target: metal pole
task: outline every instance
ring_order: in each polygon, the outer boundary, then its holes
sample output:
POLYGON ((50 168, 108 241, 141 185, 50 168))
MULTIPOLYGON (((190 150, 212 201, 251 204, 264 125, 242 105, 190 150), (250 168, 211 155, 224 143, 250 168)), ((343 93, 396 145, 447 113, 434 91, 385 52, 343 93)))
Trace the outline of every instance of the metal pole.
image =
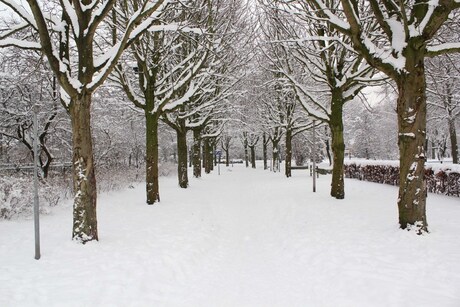
POLYGON ((40 240, 39 217, 39 207, 38 184, 38 165, 39 161, 38 154, 38 122, 37 117, 38 109, 35 105, 33 112, 34 130, 34 140, 33 144, 34 148, 34 219, 35 241, 35 260, 39 260, 41 256, 40 253, 40 240))
POLYGON ((316 126, 315 128, 316 123, 317 122, 313 121, 313 146, 312 150, 313 162, 313 171, 312 169, 313 175, 313 192, 316 192, 316 126))

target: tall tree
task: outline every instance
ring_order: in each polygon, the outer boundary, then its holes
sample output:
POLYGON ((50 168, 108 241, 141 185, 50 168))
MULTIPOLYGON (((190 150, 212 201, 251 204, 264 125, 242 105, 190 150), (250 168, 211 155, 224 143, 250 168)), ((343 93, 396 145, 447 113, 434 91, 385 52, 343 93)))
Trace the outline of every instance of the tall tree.
MULTIPOLYGON (((208 38, 205 37, 207 21, 204 17, 204 24, 198 24, 191 19, 200 19, 196 15, 202 15, 209 11, 205 4, 197 3, 188 6, 176 5, 151 27, 157 31, 146 33, 131 46, 129 55, 135 60, 136 65, 132 67, 129 59, 115 68, 114 75, 114 80, 121 85, 127 96, 136 107, 143 110, 146 124, 146 202, 150 205, 160 201, 159 178, 159 152, 158 127, 160 118, 166 112, 173 112, 184 105, 200 88, 205 78, 196 78, 206 63, 209 53, 208 38), (137 73, 136 80, 133 80, 133 68, 137 73), (173 24, 176 26, 165 27, 169 24, 173 24)), ((186 132, 183 122, 176 127, 178 141, 177 145, 182 146, 178 154, 182 166, 184 156, 183 149, 186 132)), ((187 163, 187 151, 185 143, 185 166, 187 163)), ((123 8, 126 12, 129 8, 123 8)))
POLYGON ((59 124, 66 118, 64 110, 59 107, 59 101, 57 85, 52 73, 47 68, 42 58, 34 51, 21 51, 19 58, 17 50, 8 49, 1 56, 1 72, 0 81, 3 85, 0 91, 0 134, 10 139, 17 140, 25 146, 31 155, 29 161, 33 161, 34 152, 33 148, 34 132, 33 113, 37 112, 38 123, 39 165, 41 178, 47 178, 51 163, 54 159, 53 141, 58 136, 59 130, 67 127, 59 124))
MULTIPOLYGON (((294 22, 288 22, 287 16, 282 7, 272 7, 271 11, 267 10, 273 31, 284 38, 285 43, 273 42, 279 46, 274 47, 271 59, 278 73, 282 75, 289 80, 297 97, 309 116, 327 124, 331 132, 333 160, 333 165, 331 189, 331 196, 341 200, 345 197, 344 178, 344 158, 345 146, 343 134, 343 108, 345 103, 354 99, 370 80, 373 73, 372 67, 367 64, 362 57, 344 46, 341 42, 348 43, 350 39, 325 23, 315 20, 321 17, 310 13, 313 9, 303 2, 297 7, 299 12, 294 22), (328 36, 329 40, 317 39, 328 36), (311 26, 313 20, 315 25, 311 26)), ((340 2, 337 0, 328 2, 333 7, 338 7, 340 2)))
POLYGON ((306 0, 316 8, 319 15, 333 27, 351 39, 352 48, 365 58, 368 63, 388 76, 396 83, 398 90, 397 108, 400 161, 400 182, 398 202, 399 216, 399 223, 402 230, 413 226, 419 234, 428 230, 426 214, 426 186, 424 182, 424 168, 426 156, 425 142, 426 138, 426 86, 425 59, 446 53, 456 52, 460 50, 460 42, 439 42, 434 39, 440 29, 452 13, 460 7, 460 2, 454 0, 432 1, 420 0, 396 2, 392 1, 381 1, 341 0, 341 7, 331 6, 329 1, 315 0, 306 0))
POLYGON ((460 75, 460 69, 458 69, 458 62, 460 58, 457 53, 453 55, 445 55, 427 60, 427 70, 428 98, 429 96, 428 108, 431 108, 431 113, 429 117, 435 120, 438 119, 444 121, 447 127, 447 134, 450 140, 451 152, 452 159, 454 164, 459 164, 459 155, 457 135, 456 122, 460 114, 460 100, 455 93, 459 91, 460 85, 459 79, 460 75))
POLYGON ((165 0, 151 1, 135 1, 138 6, 137 11, 131 5, 129 14, 119 15, 120 38, 116 45, 96 44, 95 39, 106 24, 110 24, 115 0, 100 1, 84 0, 63 0, 55 5, 45 5, 37 0, 27 0, 27 4, 14 0, 0 0, 5 5, 21 19, 19 23, 0 32, 0 47, 13 46, 21 48, 38 50, 44 53, 60 85, 61 96, 71 117, 73 148, 73 180, 74 184, 73 239, 83 243, 98 239, 96 208, 97 193, 91 130, 91 105, 93 93, 108 77, 125 49, 155 21, 169 1, 165 0))

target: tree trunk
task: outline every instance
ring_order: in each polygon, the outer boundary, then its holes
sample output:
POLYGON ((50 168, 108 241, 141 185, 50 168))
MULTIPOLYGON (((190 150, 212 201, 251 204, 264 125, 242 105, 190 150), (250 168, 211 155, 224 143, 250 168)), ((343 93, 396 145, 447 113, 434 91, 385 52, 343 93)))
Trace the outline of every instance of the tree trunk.
POLYGON ((211 172, 212 159, 210 159, 210 157, 209 153, 210 149, 209 138, 206 138, 204 141, 204 148, 203 152, 204 158, 204 163, 205 173, 208 174, 211 172))
POLYGON ((47 146, 42 145, 42 151, 46 156, 46 161, 44 162, 43 163, 40 158, 40 161, 41 167, 43 174, 43 178, 48 178, 50 166, 53 160, 53 158, 51 154, 47 148, 45 147, 47 146))
POLYGON ((256 163, 255 150, 255 146, 250 146, 251 156, 251 164, 252 168, 256 169, 256 163))
POLYGON ((206 149, 207 151, 207 147, 206 143, 207 143, 206 139, 203 139, 202 142, 202 153, 201 151, 202 157, 202 168, 206 169, 207 165, 207 154, 206 149))
POLYGON ((344 199, 345 195, 344 186, 344 156, 345 148, 343 132, 343 96, 341 91, 334 91, 332 96, 331 117, 329 123, 331 132, 333 160, 332 180, 331 187, 331 196, 340 199, 344 199))
POLYGON ((195 178, 200 178, 201 176, 201 130, 196 128, 193 132, 194 143, 193 146, 193 174, 195 178))
POLYGON ((268 143, 265 132, 263 134, 263 156, 264 170, 268 169, 267 156, 267 145, 268 143))
POLYGON ((328 157, 329 163, 329 165, 332 165, 332 160, 330 152, 330 145, 328 131, 327 132, 328 127, 326 125, 325 127, 325 134, 326 142, 325 140, 326 153, 328 157))
POLYGON ((244 143, 244 147, 245 159, 245 165, 247 169, 249 166, 249 160, 248 147, 248 143, 245 139, 244 143))
POLYGON ((217 166, 218 162, 218 159, 216 155, 217 149, 217 142, 215 141, 214 140, 213 145, 212 149, 213 147, 212 153, 213 151, 213 157, 214 161, 213 166, 217 166))
POLYGON ((160 201, 159 186, 159 153, 158 130, 158 117, 156 114, 152 114, 148 109, 144 112, 146 120, 146 188, 147 204, 150 205, 160 201))
POLYGON ((458 149, 457 135, 456 131, 455 122, 454 118, 449 118, 448 121, 449 131, 451 146, 451 152, 454 165, 455 164, 459 164, 458 149))
POLYGON ((434 140, 434 138, 432 138, 431 143, 431 159, 434 159, 432 160, 436 159, 436 144, 434 140))
POLYGON ((291 177, 291 173, 292 155, 292 131, 291 129, 287 129, 285 138, 286 137, 285 141, 286 151, 285 170, 285 174, 287 178, 291 177))
POLYGON ((426 187, 424 179, 426 124, 426 87, 424 63, 423 58, 416 60, 412 70, 400 75, 397 81, 399 95, 397 104, 398 122, 398 131, 399 133, 398 142, 400 154, 400 180, 398 204, 399 214, 399 224, 402 229, 412 226, 416 227, 419 233, 427 230, 426 207, 426 187))
POLYGON ((179 186, 182 188, 187 188, 188 186, 188 178, 187 157, 188 157, 187 142, 186 135, 187 135, 186 131, 184 131, 176 130, 177 142, 178 164, 178 176, 179 186))
POLYGON ((214 144, 211 138, 208 139, 209 143, 209 147, 208 156, 209 167, 210 171, 213 171, 214 169, 214 162, 215 158, 214 153, 214 144))
POLYGON ((72 127, 73 153, 72 161, 73 163, 73 183, 75 196, 74 196, 73 219, 73 230, 72 239, 84 243, 94 240, 98 240, 97 220, 96 209, 97 194, 91 130, 91 118, 90 114, 91 102, 91 93, 84 93, 74 101, 73 100, 70 106, 71 123, 72 127))
POLYGON ((225 151, 226 161, 226 167, 229 167, 229 162, 230 164, 229 157, 229 149, 228 147, 225 151))
POLYGON ((279 140, 272 140, 272 154, 273 172, 277 172, 280 171, 278 166, 279 155, 278 148, 279 140))

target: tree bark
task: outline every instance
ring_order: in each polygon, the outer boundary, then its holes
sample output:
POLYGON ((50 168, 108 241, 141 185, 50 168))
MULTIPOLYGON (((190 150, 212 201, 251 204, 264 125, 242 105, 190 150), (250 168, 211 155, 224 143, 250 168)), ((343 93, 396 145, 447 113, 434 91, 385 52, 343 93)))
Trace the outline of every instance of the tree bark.
POLYGON ((419 233, 427 230, 426 207, 426 186, 424 180, 426 125, 426 85, 424 63, 423 57, 412 59, 414 63, 412 70, 407 70, 406 74, 401 74, 397 81, 399 95, 397 104, 398 122, 398 131, 399 133, 398 142, 400 154, 400 180, 398 204, 399 214, 399 224, 402 229, 412 226, 416 226, 419 233))
POLYGON ((251 167, 255 169, 256 167, 256 163, 255 150, 255 146, 250 146, 251 156, 251 167))
POLYGON ((291 129, 287 129, 286 132, 285 141, 286 151, 285 170, 285 174, 287 178, 291 177, 291 173, 292 155, 292 131, 291 129))
POLYGON ((225 151, 226 161, 226 167, 228 167, 230 162, 229 159, 229 148, 225 149, 227 150, 223 150, 225 151))
POLYGON ((268 169, 267 154, 267 145, 268 143, 267 138, 265 132, 263 134, 263 156, 264 170, 268 169))
POLYGON ((90 113, 91 103, 91 93, 87 93, 83 92, 76 100, 72 101, 69 109, 71 117, 73 148, 73 155, 72 159, 73 165, 73 185, 75 196, 74 195, 73 218, 73 228, 72 239, 84 243, 94 240, 98 240, 98 234, 96 208, 97 194, 95 172, 91 128, 91 117, 90 113))
POLYGON ((213 157, 214 161, 213 165, 214 167, 217 166, 218 162, 218 159, 216 155, 217 147, 217 142, 215 141, 213 141, 213 145, 212 149, 213 147, 212 153, 213 151, 213 157))
POLYGON ((50 166, 53 160, 53 158, 47 147, 43 145, 45 144, 41 144, 42 151, 45 155, 46 157, 46 161, 45 159, 44 163, 40 157, 40 165, 43 173, 43 177, 44 179, 48 178, 50 166))
POLYGON ((449 132, 451 145, 451 153, 454 165, 455 164, 459 164, 458 149, 457 133, 456 132, 455 122, 454 118, 449 118, 448 121, 449 132))
POLYGON ((209 144, 208 157, 209 167, 210 171, 213 171, 214 169, 214 143, 212 139, 210 137, 208 140, 209 144))
POLYGON ((272 154, 273 172, 277 172, 280 171, 278 165, 279 155, 278 148, 279 140, 272 140, 272 154))
POLYGON ((329 123, 331 132, 332 143, 333 163, 331 191, 331 196, 340 199, 344 199, 345 195, 344 186, 344 156, 345 148, 343 132, 343 95, 341 91, 335 90, 332 94, 332 98, 331 115, 329 123))
POLYGON ((209 153, 210 149, 209 138, 207 138, 202 141, 204 142, 203 155, 204 159, 203 162, 205 170, 205 173, 208 174, 211 172, 212 159, 210 159, 210 155, 209 153))
POLYGON ((159 153, 158 130, 158 123, 159 119, 157 115, 151 113, 150 108, 145 108, 146 130, 146 188, 147 204, 151 205, 155 203, 160 201, 159 186, 159 153))
POLYGON ((194 143, 193 146, 193 174, 195 178, 200 178, 201 176, 201 130, 196 128, 193 132, 194 143))
POLYGON ((186 131, 176 130, 177 143, 178 161, 178 178, 179 186, 182 188, 187 188, 188 186, 188 175, 187 160, 188 156, 187 143, 186 135, 187 135, 186 131))
POLYGON ((326 140, 325 140, 326 153, 328 157, 329 163, 329 165, 332 165, 332 160, 330 152, 330 145, 328 133, 327 129, 328 129, 326 125, 325 127, 325 136, 326 140))
POLYGON ((246 139, 244 142, 244 146, 245 160, 245 165, 247 169, 249 166, 249 160, 248 147, 248 143, 246 139))

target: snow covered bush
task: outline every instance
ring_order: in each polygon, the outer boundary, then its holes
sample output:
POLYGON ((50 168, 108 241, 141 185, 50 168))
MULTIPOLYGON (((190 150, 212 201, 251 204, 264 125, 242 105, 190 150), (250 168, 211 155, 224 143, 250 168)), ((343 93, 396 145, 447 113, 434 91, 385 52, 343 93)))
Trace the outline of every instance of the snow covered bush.
MULTIPOLYGON (((33 212, 34 190, 32 173, 23 172, 13 172, 5 176, 0 176, 0 220, 8 220, 23 217, 27 217, 32 216, 33 212)), ((117 166, 113 165, 109 166, 103 165, 97 168, 98 176, 97 186, 99 192, 107 192, 129 188, 131 188, 137 183, 145 182, 145 167, 138 168, 121 164, 117 166)), ((43 181, 39 181, 39 189, 40 213, 45 214, 50 213, 50 208, 60 205, 64 199, 73 199, 73 190, 70 171, 66 170, 59 172, 51 172, 49 177, 43 181)), ((176 174, 177 170, 177 165, 169 162, 163 162, 159 168, 159 176, 168 176, 176 174)))
MULTIPOLYGON (((348 178, 352 178, 367 181, 395 185, 399 185, 399 167, 397 162, 376 161, 372 163, 367 162, 351 162, 345 164, 345 176, 348 178)), ((427 165, 425 168, 425 178, 428 191, 434 193, 460 197, 460 167, 451 165, 441 166, 433 166, 427 165)))
MULTIPOLYGON (((0 219, 7 219, 7 220, 20 217, 27 217, 33 214, 34 193, 33 180, 31 176, 26 177, 20 176, 12 177, 0 177, 0 219)), ((49 208, 58 205, 64 194, 64 188, 52 180, 47 181, 40 181, 39 186, 40 214, 45 214, 49 213, 49 208)))
MULTIPOLYGON (((134 184, 145 182, 145 164, 138 168, 136 167, 124 165, 113 165, 109 166, 105 165, 97 166, 97 177, 98 179, 97 184, 98 192, 108 192, 133 187, 134 184)), ((177 165, 169 162, 164 162, 159 165, 159 176, 164 177, 172 175, 177 172, 177 165)))
POLYGON ((96 168, 98 181, 97 182, 97 186, 98 192, 107 192, 124 189, 132 186, 136 183, 142 182, 144 180, 144 175, 145 171, 144 168, 129 167, 125 165, 116 166, 112 165, 113 166, 101 166, 96 168))

